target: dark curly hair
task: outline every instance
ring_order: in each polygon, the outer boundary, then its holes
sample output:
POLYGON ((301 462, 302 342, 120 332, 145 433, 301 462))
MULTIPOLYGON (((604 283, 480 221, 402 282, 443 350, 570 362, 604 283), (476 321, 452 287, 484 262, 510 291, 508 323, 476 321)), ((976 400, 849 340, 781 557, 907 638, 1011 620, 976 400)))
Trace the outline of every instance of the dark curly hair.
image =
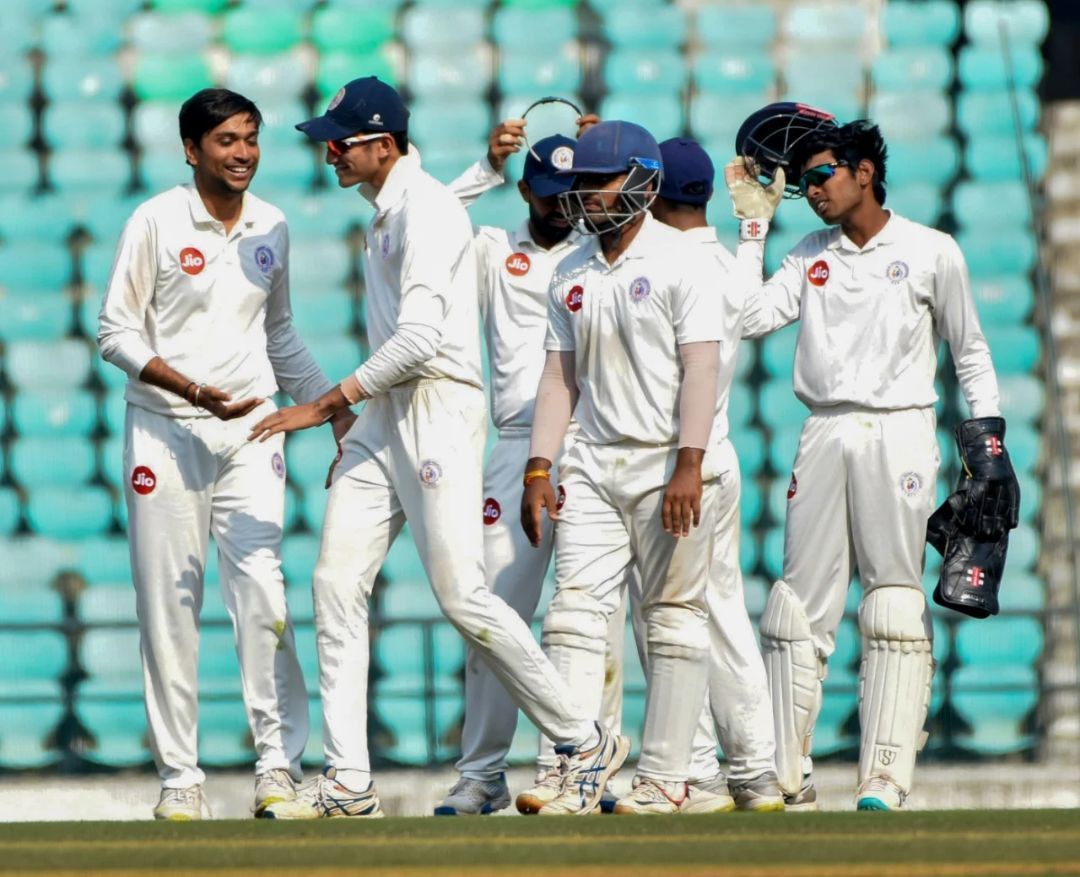
POLYGON ((873 194, 880 205, 884 205, 886 200, 886 176, 887 148, 879 127, 873 122, 864 119, 850 122, 837 128, 826 128, 816 132, 799 145, 796 167, 801 168, 805 161, 815 154, 825 151, 831 151, 837 160, 854 170, 862 159, 870 160, 875 169, 872 185, 873 194))

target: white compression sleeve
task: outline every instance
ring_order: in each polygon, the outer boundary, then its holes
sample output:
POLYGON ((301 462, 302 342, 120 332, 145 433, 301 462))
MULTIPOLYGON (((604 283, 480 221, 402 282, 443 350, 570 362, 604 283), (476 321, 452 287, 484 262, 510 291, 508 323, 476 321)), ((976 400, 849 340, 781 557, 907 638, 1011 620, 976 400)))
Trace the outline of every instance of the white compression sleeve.
POLYGON ((554 461, 560 451, 578 396, 575 374, 576 370, 574 351, 547 351, 545 364, 537 389, 529 455, 554 461))
POLYGON ((720 342, 708 341, 680 345, 679 350, 684 372, 680 392, 679 420, 680 424, 679 447, 706 449, 716 414, 717 386, 719 367, 720 342))

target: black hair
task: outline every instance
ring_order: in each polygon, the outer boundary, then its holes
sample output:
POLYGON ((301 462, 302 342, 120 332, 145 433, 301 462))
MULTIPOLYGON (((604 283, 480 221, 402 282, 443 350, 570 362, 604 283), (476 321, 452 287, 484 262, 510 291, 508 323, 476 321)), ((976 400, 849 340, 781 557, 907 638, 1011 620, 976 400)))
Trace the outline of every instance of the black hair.
POLYGON ((408 136, 406 131, 400 131, 398 132, 393 132, 392 135, 394 141, 400 153, 403 155, 408 153, 408 149, 409 143, 408 136))
POLYGON ((820 152, 831 151, 836 159, 854 171, 862 160, 868 160, 873 164, 875 171, 872 181, 872 191, 879 204, 884 206, 886 199, 886 176, 887 148, 879 127, 871 121, 863 119, 850 122, 837 128, 824 128, 807 137, 799 146, 795 167, 801 168, 810 157, 820 152))
POLYGON ((249 99, 235 92, 221 88, 207 88, 196 93, 186 100, 181 107, 179 114, 179 128, 182 141, 190 139, 196 146, 200 145, 204 135, 233 116, 245 112, 254 122, 259 129, 262 125, 262 116, 255 103, 249 99))

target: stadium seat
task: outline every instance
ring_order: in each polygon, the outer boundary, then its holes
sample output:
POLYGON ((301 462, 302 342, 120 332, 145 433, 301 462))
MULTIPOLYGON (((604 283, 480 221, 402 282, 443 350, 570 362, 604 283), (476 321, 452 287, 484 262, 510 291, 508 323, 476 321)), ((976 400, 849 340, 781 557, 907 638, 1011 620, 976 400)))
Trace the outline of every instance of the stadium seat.
POLYGON ((34 89, 35 83, 34 70, 26 56, 20 53, 10 52, 0 56, 0 102, 10 103, 25 102, 29 99, 34 89))
POLYGON ((768 5, 754 4, 752 5, 724 6, 707 5, 699 9, 696 18, 696 36, 708 49, 756 47, 760 50, 770 47, 777 33, 776 12, 768 5))
POLYGON ((183 160, 182 146, 180 142, 177 125, 178 108, 175 102, 170 100, 146 100, 138 102, 132 110, 131 123, 133 137, 141 149, 146 150, 164 149, 173 152, 179 161, 183 160))
POLYGON ((744 574, 743 580, 744 592, 744 601, 755 629, 766 606, 771 585, 768 580, 760 576, 744 574))
POLYGON ((325 490, 308 490, 303 492, 302 501, 302 516, 306 525, 312 532, 320 533, 325 515, 327 498, 325 490))
MULTIPOLYGON (((765 336, 761 344, 761 361, 768 376, 773 377, 790 378, 793 367, 795 348, 799 330, 798 322, 789 326, 765 336)), ((761 412, 767 418, 769 412, 761 412)))
MULTIPOLYGON (((784 517, 776 518, 774 513, 774 519, 780 521, 778 525, 769 527, 765 532, 762 543, 761 560, 762 566, 769 579, 775 581, 783 578, 784 545, 784 529, 783 525, 784 517)), ((770 508, 775 504, 772 500, 781 493, 777 489, 782 479, 777 479, 770 490, 770 508)))
POLYGON ((40 173, 38 158, 35 153, 27 149, 0 149, 0 164, 5 168, 6 173, 0 181, 0 196, 17 193, 23 195, 27 194, 38 185, 40 173))
POLYGON ((900 190, 908 184, 927 183, 942 188, 954 178, 959 167, 959 149, 955 140, 947 135, 920 141, 899 140, 889 145, 888 156, 888 179, 890 186, 900 190))
POLYGON ((1021 490, 1021 497, 1020 520, 1025 523, 1036 524, 1042 510, 1042 484, 1040 480, 1028 472, 1019 471, 1017 475, 1021 490))
POLYGON ((51 184, 63 194, 88 191, 114 193, 118 195, 130 185, 132 177, 131 162, 127 152, 117 148, 57 150, 51 153, 48 162, 48 176, 51 184))
POLYGON ((241 698, 214 700, 202 697, 199 706, 199 734, 198 745, 200 762, 213 767, 236 767, 249 764, 255 756, 251 733, 241 698))
POLYGON ((1035 88, 1043 74, 1043 61, 1037 47, 1013 44, 1011 51, 1011 65, 1007 67, 1000 45, 966 45, 959 50, 959 79, 963 88, 975 91, 994 91, 1007 88, 1010 66, 1014 85, 1019 88, 1035 88))
POLYGON ((686 14, 678 5, 664 5, 643 8, 630 5, 623 5, 602 17, 601 27, 603 35, 616 50, 652 50, 658 48, 679 48, 686 42, 687 36, 686 14))
MULTIPOLYGON (((231 55, 224 83, 225 87, 238 92, 257 102, 266 124, 259 137, 263 143, 263 133, 270 128, 264 103, 280 103, 286 100, 300 100, 306 87, 312 79, 309 66, 301 52, 295 51, 283 51, 276 54, 256 54, 254 50, 242 54, 237 52, 231 55)), ((289 131, 295 135, 292 125, 308 116, 305 109, 290 120, 289 131)))
POLYGON ((848 4, 834 4, 824 5, 816 0, 799 0, 791 4, 787 15, 781 21, 782 34, 793 44, 819 43, 830 44, 858 44, 865 36, 868 23, 866 14, 860 6, 848 4))
POLYGON ((1021 128, 1026 132, 1033 130, 1040 121, 1040 103, 1036 92, 1028 87, 1013 92, 1003 89, 984 91, 961 91, 957 97, 956 111, 958 127, 967 135, 995 135, 1015 137, 1014 102, 1020 119, 1021 128))
POLYGON ((79 597, 79 618, 85 625, 137 625, 136 598, 134 587, 129 585, 103 585, 93 586, 83 591, 79 597))
POLYGON ((199 90, 214 85, 209 65, 204 57, 198 54, 153 54, 148 52, 140 55, 136 60, 132 87, 139 100, 183 101, 199 90))
POLYGON ((1006 564, 1007 575, 1014 573, 1028 572, 1034 569, 1040 556, 1041 546, 1041 541, 1037 530, 1029 524, 1022 523, 1010 532, 1009 549, 1006 564))
POLYGON ((455 677, 463 670, 466 654, 466 645, 460 634, 446 622, 438 621, 430 624, 410 623, 397 623, 383 626, 374 638, 373 652, 374 660, 381 671, 379 693, 421 693, 425 687, 430 641, 430 658, 433 675, 432 683, 437 691, 454 691, 460 686, 455 677))
MULTIPOLYGON (((72 200, 53 193, 40 194, 28 196, 24 193, 11 193, 0 197, 0 236, 7 245, 39 244, 66 245, 79 220, 74 214, 72 200)), ((37 163, 35 157, 33 175, 37 175, 37 163)))
POLYGON ((926 45, 898 47, 884 51, 874 59, 871 70, 871 77, 876 89, 888 92, 948 90, 953 80, 954 66, 952 55, 944 48, 926 45))
POLYGON ((794 464, 798 447, 802 426, 797 424, 792 425, 774 430, 772 440, 769 446, 769 461, 786 494, 790 474, 794 464))
POLYGON ((50 703, 0 703, 0 766, 7 769, 30 769, 44 767, 60 759, 60 748, 53 736, 63 718, 64 704, 58 700, 50 703))
POLYGON ((759 542, 753 530, 749 528, 749 524, 759 518, 763 503, 762 494, 755 482, 751 481, 743 485, 743 489, 740 500, 740 509, 743 525, 740 535, 739 562, 742 573, 748 575, 757 569, 761 555, 759 542))
MULTIPOLYGON (((316 154, 309 143, 298 141, 291 144, 277 144, 261 151, 257 173, 258 183, 268 186, 287 187, 303 191, 310 188, 315 180, 316 168, 316 154)), ((178 173, 186 173, 187 169, 180 165, 178 173)), ((311 242, 306 240, 301 246, 309 246, 311 242)))
POLYGON ((0 586, 35 587, 45 588, 52 585, 54 578, 59 572, 76 568, 78 555, 72 545, 38 537, 20 535, 9 539, 0 540, 0 555, 5 559, 0 568, 0 586))
MULTIPOLYGON (((46 485, 33 487, 30 491, 26 507, 26 518, 32 530, 43 536, 68 541, 102 535, 113 525, 113 499, 106 490, 100 487, 74 487, 66 482, 61 485, 46 485)), ((96 457, 90 445, 90 457, 96 461, 96 457)), ((53 466, 57 467, 57 461, 52 461, 53 466)))
POLYGON ((310 587, 314 568, 319 554, 320 538, 318 534, 294 534, 285 537, 282 547, 282 571, 288 588, 310 587))
POLYGON ((285 451, 288 476, 291 481, 306 490, 322 490, 328 469, 336 451, 331 433, 326 429, 300 431, 290 434, 286 442, 285 451))
POLYGON ((434 594, 421 569, 419 578, 396 579, 391 580, 384 566, 384 575, 387 580, 378 593, 378 616, 380 620, 394 621, 403 620, 440 620, 443 616, 434 594))
POLYGON ((333 95, 348 82, 360 75, 373 75, 392 85, 396 85, 400 77, 398 68, 393 59, 385 49, 375 49, 366 52, 334 50, 322 52, 319 58, 315 81, 321 99, 316 105, 316 111, 321 111, 333 95))
POLYGON ((1002 583, 999 599, 1002 609, 1007 612, 1039 613, 1045 610, 1047 601, 1046 587, 1042 579, 1036 574, 1027 574, 1009 569, 1006 573, 1002 583))
POLYGON ((1026 159, 1028 171, 1034 181, 1041 180, 1045 175, 1049 159, 1048 146, 1044 137, 1036 132, 1024 136, 1021 149, 1013 135, 969 135, 965 149, 965 165, 973 178, 980 181, 993 182, 1022 179, 1023 167, 1022 158, 1026 159))
MULTIPOLYGON (((208 626, 204 625, 200 632, 198 680, 200 695, 210 698, 239 696, 241 692, 240 673, 232 627, 220 626, 208 626)), ((212 592, 220 594, 220 589, 207 586, 204 601, 212 592)))
POLYGON ((745 114, 732 109, 729 121, 737 127, 746 115, 769 102, 761 96, 772 88, 776 79, 776 69, 769 56, 745 50, 732 49, 699 55, 694 66, 694 80, 701 95, 719 95, 735 97, 746 95, 755 97, 758 105, 745 114))
POLYGON ((65 243, 28 242, 17 246, 8 245, 0 247, 0 283, 9 290, 55 290, 52 294, 58 294, 60 289, 71 282, 73 265, 70 250, 65 243))
POLYGON ((897 140, 917 140, 945 133, 951 122, 951 103, 948 97, 940 92, 928 91, 924 92, 899 92, 895 93, 877 92, 869 100, 868 115, 878 123, 887 142, 891 144, 897 140))
POLYGON ((999 182, 960 182, 953 192, 953 210, 957 223, 965 229, 985 229, 996 228, 1008 231, 1022 231, 1018 227, 1030 225, 1032 220, 1029 194, 1024 184, 1014 178, 999 182))
POLYGON ((21 437, 35 437, 52 435, 57 437, 88 436, 97 426, 97 401, 90 392, 83 390, 57 390, 48 392, 23 391, 16 396, 9 411, 9 423, 21 437))
POLYGON ((127 408, 127 402, 124 396, 124 386, 119 386, 108 390, 104 398, 102 406, 102 419, 111 434, 118 435, 123 434, 127 408))
POLYGON ((735 447, 740 464, 741 473, 744 480, 756 477, 761 470, 765 455, 765 441, 761 431, 753 427, 741 427, 731 432, 730 439, 735 447))
MULTIPOLYGON (((152 196, 178 185, 185 184, 191 180, 191 169, 185 164, 182 151, 177 143, 167 148, 144 152, 139 156, 138 175, 144 198, 152 196)), ((103 285, 108 276, 108 270, 111 266, 111 259, 110 264, 102 274, 94 278, 96 286, 99 282, 103 285)))
MULTIPOLYGON (((699 77, 697 93, 691 97, 689 112, 689 121, 693 135, 710 153, 715 165, 719 167, 726 163, 724 156, 734 153, 735 137, 743 119, 769 102, 769 97, 762 93, 734 94, 708 94, 703 92, 699 77)), ((725 221, 731 219, 730 205, 726 210, 725 221)), ((713 204, 720 199, 714 198, 713 204)))
POLYGON ((71 325, 72 305, 68 297, 56 289, 38 289, 8 292, 0 291, 0 337, 4 340, 43 340, 58 339, 66 335, 71 325))
POLYGON ((998 616, 985 619, 963 621, 958 628, 956 640, 956 653, 961 666, 973 668, 987 679, 992 680, 995 673, 1006 667, 1032 668, 1042 654, 1044 642, 1043 626, 1033 618, 998 616))
POLYGON ((512 57, 521 51, 539 56, 560 53, 566 44, 576 39, 578 31, 577 17, 573 9, 556 6, 542 10, 527 9, 503 6, 495 11, 492 20, 492 36, 495 43, 503 51, 503 58, 512 57))
POLYGON ((956 240, 967 261, 973 278, 992 276, 997 277, 1010 274, 1023 275, 1030 271, 1036 260, 1036 244, 1030 232, 1020 230, 1006 235, 989 235, 983 227, 969 231, 965 229, 956 234, 956 240))
POLYGON ((658 48, 650 50, 614 50, 607 55, 603 63, 603 75, 608 91, 642 95, 651 94, 670 94, 682 91, 686 83, 687 73, 683 58, 677 51, 658 48))
POLYGON ((753 392, 747 383, 736 379, 730 386, 728 405, 728 417, 729 429, 747 426, 752 418, 755 408, 753 392))
POLYGON ((1010 373, 998 375, 998 381, 1001 409, 1009 424, 1028 423, 1034 425, 1042 416, 1045 397, 1044 382, 1040 379, 1031 375, 1010 373))
POLYGON ((441 100, 433 98, 416 100, 411 108, 410 125, 410 139, 415 135, 415 140, 422 150, 429 145, 440 148, 455 145, 475 146, 480 155, 490 127, 490 111, 486 102, 473 98, 456 97, 441 100))
POLYGON ((129 698, 119 699, 106 699, 90 698, 84 695, 79 698, 76 710, 79 719, 93 737, 91 745, 81 754, 92 762, 113 767, 132 767, 150 762, 152 757, 148 748, 146 710, 140 694, 129 698))
POLYGON ((983 327, 999 374, 1016 373, 1028 373, 1037 365, 1041 355, 1041 345, 1038 331, 1032 326, 1008 326, 988 325, 983 327))
POLYGON ((855 692, 846 692, 834 691, 824 698, 814 730, 812 744, 812 753, 816 758, 852 749, 858 745, 858 736, 847 730, 849 722, 858 711, 857 698, 855 692))
POLYGON ((8 698, 57 698, 61 692, 61 676, 68 669, 69 659, 67 636, 57 630, 0 630, 0 688, 8 698))
POLYGON ((371 5, 363 4, 351 6, 330 5, 316 10, 312 15, 310 39, 320 53, 328 51, 374 52, 395 38, 393 8, 376 4, 371 5))
POLYGON ((19 525, 21 517, 20 505, 18 495, 14 489, 6 487, 0 487, 0 538, 6 538, 15 532, 19 525))
MULTIPOLYGON (((581 84, 581 63, 576 46, 565 47, 540 54, 518 50, 512 52, 502 49, 496 71, 496 77, 500 92, 505 95, 513 95, 547 93, 569 96, 573 99, 581 84)), ((522 99, 516 102, 518 114, 531 104, 534 98, 522 99)), ((530 124, 534 121, 530 114, 530 124)))
POLYGON ((454 8, 430 8, 423 6, 413 6, 404 13, 401 20, 401 36, 411 52, 423 52, 442 49, 456 50, 479 43, 485 38, 486 26, 482 10, 465 6, 454 8))
POLYGON ((960 26, 959 8, 955 0, 892 0, 883 7, 883 26, 886 42, 891 46, 928 45, 950 46, 957 38, 960 26))
POLYGON ((929 183, 914 183, 888 190, 887 206, 906 218, 926 225, 935 226, 944 208, 944 204, 940 187, 929 183))
POLYGON ((116 26, 116 19, 107 14, 83 15, 70 14, 50 14, 41 21, 40 47, 45 57, 106 56, 116 52, 122 44, 123 34, 120 28, 116 26))
POLYGON ((33 138, 34 130, 34 116, 29 104, 22 102, 16 103, 0 103, 0 150, 21 149, 27 147, 33 138))
MULTIPOLYGON (((96 454, 93 445, 86 439, 79 437, 45 437, 15 439, 9 445, 8 452, 9 474, 25 489, 33 491, 43 487, 56 487, 63 488, 83 484, 92 478, 96 470, 96 454)), ((33 503, 34 507, 38 512, 43 511, 38 503, 33 503)))
POLYGON ((354 271, 354 261, 347 245, 342 241, 329 240, 315 241, 296 241, 290 248, 290 275, 295 278, 319 276, 325 284, 337 285, 348 280, 354 271))
POLYGON ((658 142, 681 135, 684 127, 683 116, 683 101, 677 94, 667 95, 660 94, 646 95, 616 92, 610 94, 604 99, 601 110, 602 117, 633 122, 647 128, 658 142))
POLYGON ((373 740, 374 745, 383 757, 402 765, 426 765, 431 761, 443 760, 455 749, 440 743, 441 739, 459 721, 461 709, 460 702, 457 698, 437 697, 426 704, 424 699, 411 694, 406 696, 383 695, 379 692, 375 701, 375 714, 390 736, 383 741, 376 735, 373 740), (435 739, 429 739, 427 731, 428 705, 434 711, 435 739))
POLYGON ((115 101, 120 97, 124 87, 122 72, 115 57, 55 56, 49 57, 42 67, 42 90, 50 101, 70 100, 115 101))
POLYGON ((5 625, 61 625, 64 620, 64 610, 63 601, 59 592, 46 585, 27 586, 15 583, 0 587, 0 617, 5 625))
POLYGON ((1009 39, 1015 45, 1031 44, 1036 45, 1042 43, 1048 33, 1050 18, 1046 3, 1042 0, 1010 0, 1006 3, 999 0, 969 0, 964 9, 964 33, 972 42, 998 46, 1001 39, 1001 26, 1004 25, 1009 39))
POLYGON ((766 380, 759 389, 759 403, 763 418, 773 430, 800 427, 810 413, 807 407, 794 396, 790 377, 779 377, 766 380))
POLYGON ((62 150, 91 149, 119 149, 126 135, 127 117, 123 107, 117 102, 102 101, 90 103, 77 100, 51 102, 42 115, 42 132, 50 148, 62 150))
POLYGON ((150 11, 134 15, 128 20, 129 36, 132 48, 141 53, 160 54, 172 61, 180 60, 180 56, 199 53, 208 46, 214 35, 214 18, 189 6, 185 11, 150 11))
POLYGON ((284 8, 235 8, 228 11, 221 17, 221 41, 231 52, 268 54, 285 51, 293 47, 303 40, 306 32, 306 15, 295 10, 295 4, 292 9, 284 8))
POLYGON ((458 51, 450 52, 413 53, 410 57, 408 69, 409 88, 417 98, 434 101, 444 98, 469 99, 481 100, 490 83, 491 61, 488 51, 483 45, 461 47, 458 51))

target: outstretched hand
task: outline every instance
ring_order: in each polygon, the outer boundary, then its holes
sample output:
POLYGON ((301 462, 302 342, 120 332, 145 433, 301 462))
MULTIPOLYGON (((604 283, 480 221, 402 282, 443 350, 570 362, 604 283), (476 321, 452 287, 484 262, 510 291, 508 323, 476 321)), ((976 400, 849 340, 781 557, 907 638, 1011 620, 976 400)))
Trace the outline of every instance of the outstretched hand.
POLYGON ((250 413, 266 400, 259 397, 244 399, 230 405, 231 394, 218 388, 208 385, 198 387, 197 406, 206 410, 219 419, 225 421, 243 417, 250 413))
POLYGON ((742 156, 737 156, 724 167, 724 178, 733 203, 733 213, 739 220, 771 220, 783 195, 786 182, 785 172, 782 167, 776 167, 774 180, 765 187, 751 172, 742 156))
POLYGON ((325 421, 319 414, 314 404, 309 403, 301 405, 286 407, 272 413, 254 425, 248 437, 249 442, 256 440, 263 442, 272 436, 278 433, 295 431, 320 425, 325 421))
POLYGON ((502 173, 509 156, 520 151, 524 143, 524 131, 526 123, 525 119, 518 118, 505 120, 496 125, 490 133, 487 157, 494 171, 502 173))

